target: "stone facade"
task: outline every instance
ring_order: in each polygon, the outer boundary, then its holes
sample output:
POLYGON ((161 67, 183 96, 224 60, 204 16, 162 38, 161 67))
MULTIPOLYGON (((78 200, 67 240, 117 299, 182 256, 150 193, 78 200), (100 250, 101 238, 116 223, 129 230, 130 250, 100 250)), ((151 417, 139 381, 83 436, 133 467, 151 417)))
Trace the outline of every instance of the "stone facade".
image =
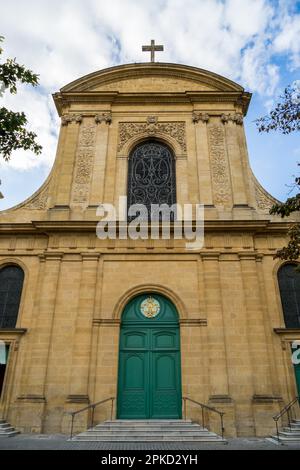
MULTIPOLYGON (((63 88, 54 98, 62 123, 54 167, 43 187, 23 203, 0 214, 0 267, 12 263, 20 265, 26 274, 16 330, 0 330, 0 338, 11 345, 8 368, 0 404, 0 415, 22 431, 52 433, 70 431, 70 412, 82 408, 85 404, 116 396, 117 384, 120 319, 124 306, 135 295, 149 291, 163 294, 174 302, 180 315, 182 379, 183 395, 225 411, 225 435, 230 436, 263 436, 273 431, 273 415, 297 393, 288 346, 300 333, 285 330, 276 273, 281 263, 273 259, 274 252, 286 242, 287 223, 269 215, 268 210, 275 200, 257 182, 249 166, 243 121, 251 97, 242 87, 220 76, 192 67, 170 64, 148 63, 114 67, 84 77, 63 88), (205 203, 205 246, 197 251, 186 251, 184 240, 101 240, 96 237, 96 208, 101 203, 116 203, 120 195, 126 195, 128 155, 135 145, 151 137, 167 143, 173 151, 176 159, 177 199, 179 203, 205 203)), ((98 421, 110 415, 110 403, 98 408, 95 416, 98 421)), ((86 426, 87 415, 83 414, 76 420, 75 431, 86 426)), ((190 418, 198 419, 199 410, 191 405, 188 411, 190 418)))

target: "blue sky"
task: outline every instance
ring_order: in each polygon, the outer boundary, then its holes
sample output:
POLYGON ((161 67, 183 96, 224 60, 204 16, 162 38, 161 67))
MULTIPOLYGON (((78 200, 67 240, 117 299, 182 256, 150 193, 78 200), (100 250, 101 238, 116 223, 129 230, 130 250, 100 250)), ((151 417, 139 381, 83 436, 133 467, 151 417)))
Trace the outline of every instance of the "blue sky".
POLYGON ((76 78, 99 69, 124 63, 148 61, 148 56, 141 51, 141 44, 148 44, 151 38, 165 45, 165 52, 157 54, 157 60, 164 62, 176 62, 200 67, 223 75, 239 83, 254 94, 245 123, 250 162, 256 177, 271 194, 282 200, 287 197, 300 157, 300 135, 259 134, 253 120, 265 114, 275 102, 286 85, 300 79, 300 0, 159 0, 70 0, 0 0, 0 35, 5 36, 3 59, 7 57, 15 57, 40 75, 40 86, 36 89, 21 87, 17 96, 11 96, 6 92, 0 100, 1 104, 14 110, 25 111, 30 122, 30 128, 36 132, 43 147, 43 154, 37 158, 29 152, 18 151, 14 153, 8 165, 0 160, 1 190, 5 197, 0 202, 0 210, 13 206, 31 195, 44 181, 52 167, 55 155, 59 125, 51 94, 76 78))

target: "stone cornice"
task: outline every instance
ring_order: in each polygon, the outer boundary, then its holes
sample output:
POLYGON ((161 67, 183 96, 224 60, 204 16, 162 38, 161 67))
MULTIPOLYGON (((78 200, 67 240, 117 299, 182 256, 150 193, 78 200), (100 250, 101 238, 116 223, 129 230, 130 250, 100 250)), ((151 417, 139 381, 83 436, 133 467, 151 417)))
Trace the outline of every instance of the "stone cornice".
MULTIPOLYGON (((70 221, 34 221, 26 223, 4 223, 0 224, 0 235, 24 233, 28 234, 37 233, 37 232, 47 234, 55 232, 95 232, 98 221, 96 220, 86 221, 70 221)), ((289 229, 291 222, 286 221, 286 222, 281 221, 277 222, 265 220, 206 220, 204 228, 205 232, 231 231, 240 232, 263 233, 269 232, 281 234, 286 234, 287 230, 289 229)), ((191 222, 191 226, 195 229, 195 222, 191 222)), ((173 228, 173 224, 171 224, 171 233, 173 228)), ((117 222, 117 230, 120 223, 117 222)))
POLYGON ((29 394, 25 395, 21 395, 17 397, 17 400, 21 400, 27 402, 39 403, 43 403, 47 401, 46 400, 45 396, 41 395, 29 394))
POLYGON ((290 347, 292 343, 296 342, 300 342, 300 328, 273 328, 274 333, 278 335, 280 340, 282 349, 286 351, 287 350, 291 351, 290 347))
POLYGON ((135 63, 119 65, 96 71, 80 78, 63 87, 60 91, 82 91, 89 90, 102 85, 132 78, 141 77, 154 76, 179 78, 196 82, 210 86, 214 89, 222 91, 244 91, 243 87, 227 78, 206 70, 192 66, 174 63, 152 62, 143 62, 141 63, 135 63))
POLYGON ((63 110, 68 108, 72 103, 129 103, 129 104, 150 102, 161 103, 167 103, 228 102, 232 102, 243 110, 245 115, 251 98, 251 94, 244 91, 243 87, 232 81, 226 78, 209 71, 186 65, 167 63, 132 63, 100 70, 80 78, 62 88, 59 92, 54 94, 53 96, 59 115, 63 115, 63 110), (191 83, 198 83, 200 89, 204 85, 212 90, 191 91, 168 93, 151 92, 147 93, 121 93, 117 91, 118 85, 121 81, 149 77, 166 77, 191 81, 191 83), (106 86, 108 83, 112 89, 114 82, 116 85, 116 89, 112 91, 101 91, 101 86, 106 86))
POLYGON ((1 338, 5 335, 15 336, 19 336, 24 335, 27 331, 27 329, 25 328, 0 328, 0 338, 1 338))
POLYGON ((195 325, 202 326, 207 326, 207 319, 205 318, 181 318, 179 321, 180 325, 183 326, 197 326, 195 325))
POLYGON ((295 337, 298 339, 300 339, 300 328, 273 328, 274 332, 279 335, 284 336, 287 338, 290 338, 295 337))
POLYGON ((100 318, 97 318, 93 319, 93 325, 96 326, 119 326, 121 322, 120 319, 101 318, 100 318))
MULTIPOLYGON (((93 325, 96 326, 117 326, 121 323, 120 319, 100 318, 95 318, 93 321, 93 325)), ((182 325, 190 325, 207 326, 207 319, 205 318, 181 318, 179 321, 181 326, 182 325)))
POLYGON ((59 116, 64 115, 64 109, 68 107, 73 103, 82 104, 83 106, 88 103, 123 104, 165 103, 174 104, 217 103, 232 103, 237 106, 239 105, 243 111, 244 115, 246 115, 250 101, 251 95, 239 92, 201 91, 197 92, 193 91, 167 93, 161 92, 127 93, 94 91, 96 92, 57 92, 53 96, 59 116))

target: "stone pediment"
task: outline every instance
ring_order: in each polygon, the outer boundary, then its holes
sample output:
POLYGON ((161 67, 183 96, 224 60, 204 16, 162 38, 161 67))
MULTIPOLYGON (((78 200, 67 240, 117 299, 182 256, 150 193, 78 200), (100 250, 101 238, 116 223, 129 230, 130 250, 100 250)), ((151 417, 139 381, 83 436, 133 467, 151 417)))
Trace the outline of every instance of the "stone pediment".
POLYGON ((131 64, 113 67, 92 73, 81 78, 67 85, 60 90, 64 93, 69 92, 73 93, 80 92, 103 92, 107 91, 111 92, 128 93, 149 93, 153 92, 166 93, 183 93, 187 91, 222 92, 244 92, 243 88, 239 85, 223 77, 216 74, 199 68, 176 64, 156 63, 140 63, 138 64, 131 64))

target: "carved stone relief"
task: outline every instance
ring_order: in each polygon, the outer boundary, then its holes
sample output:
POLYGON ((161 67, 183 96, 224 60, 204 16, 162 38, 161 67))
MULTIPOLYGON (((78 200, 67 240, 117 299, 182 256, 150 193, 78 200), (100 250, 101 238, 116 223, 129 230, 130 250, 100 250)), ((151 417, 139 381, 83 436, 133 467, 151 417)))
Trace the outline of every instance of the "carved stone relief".
MULTIPOLYGON (((240 113, 231 113, 227 114, 223 113, 223 114, 219 115, 219 117, 222 123, 226 123, 230 121, 234 122, 239 125, 243 125, 243 115, 240 113)), ((192 120, 194 123, 198 123, 200 121, 208 123, 210 119, 210 117, 216 117, 216 115, 210 115, 207 113, 202 112, 194 111, 192 115, 192 120)))
POLYGON ((61 116, 61 122, 63 126, 65 126, 72 122, 81 123, 83 118, 84 117, 80 114, 70 113, 69 114, 65 114, 61 116))
POLYGON ((231 121, 237 123, 235 124, 242 125, 243 123, 243 115, 240 113, 236 113, 232 114, 222 114, 221 117, 221 121, 224 123, 231 121))
POLYGON ((206 113, 197 112, 193 112, 192 119, 194 123, 198 123, 200 121, 204 123, 207 123, 209 120, 209 115, 206 113))
POLYGON ((49 189, 48 184, 45 188, 23 207, 26 209, 37 210, 43 210, 47 208, 47 204, 49 189))
POLYGON ((185 122, 158 122, 158 118, 155 116, 148 116, 146 123, 134 122, 121 122, 119 125, 119 136, 118 151, 121 151, 127 141, 131 139, 131 138, 140 134, 147 134, 150 136, 154 136, 158 133, 167 135, 171 137, 177 141, 181 148, 183 152, 186 152, 186 145, 185 122))
POLYGON ((112 121, 112 116, 110 112, 106 112, 108 113, 104 113, 96 114, 95 117, 95 122, 98 124, 103 122, 107 124, 110 124, 112 121))
POLYGON ((213 191, 214 202, 217 204, 224 204, 229 202, 231 197, 231 190, 229 172, 226 156, 226 152, 224 131, 223 127, 216 125, 208 126, 208 138, 210 151, 213 191))
POLYGON ((74 203, 83 204, 88 202, 89 187, 92 175, 95 149, 96 131, 96 124, 87 123, 82 126, 79 137, 79 141, 76 160, 76 166, 72 200, 74 203))
POLYGON ((277 201, 269 195, 268 194, 260 185, 256 180, 255 182, 255 196, 258 209, 269 212, 270 209, 277 201))

